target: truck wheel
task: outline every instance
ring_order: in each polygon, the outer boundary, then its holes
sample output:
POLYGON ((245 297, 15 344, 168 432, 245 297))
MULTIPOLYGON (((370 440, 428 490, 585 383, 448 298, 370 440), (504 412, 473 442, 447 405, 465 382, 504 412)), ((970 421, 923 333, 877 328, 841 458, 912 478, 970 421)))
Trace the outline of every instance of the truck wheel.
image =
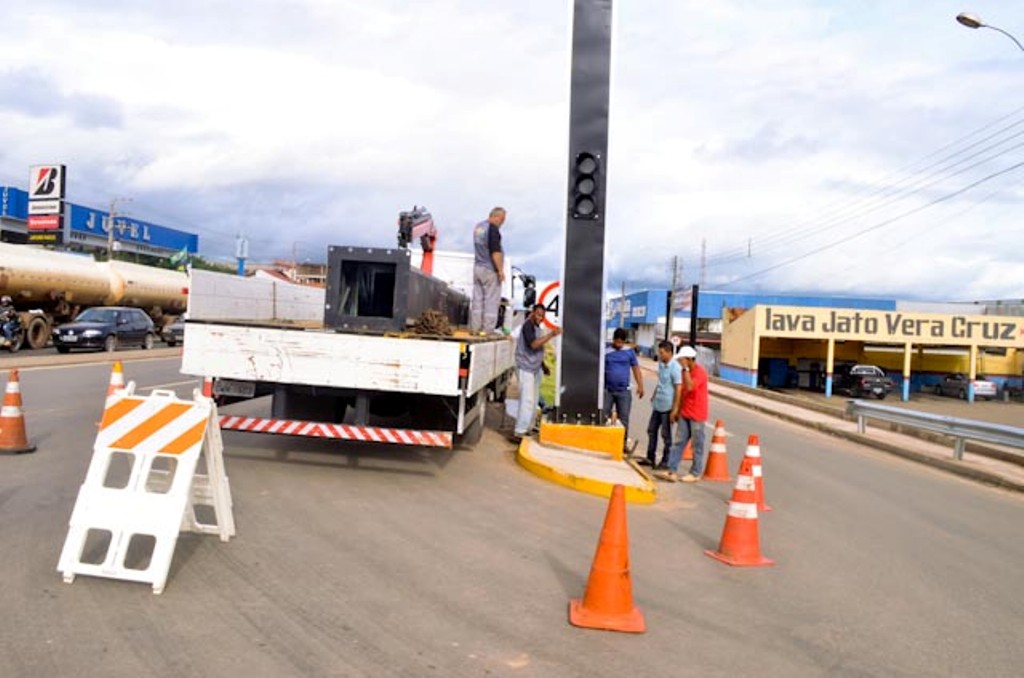
POLYGON ((477 410, 478 415, 468 427, 464 429, 462 434, 456 436, 454 442, 457 447, 475 447, 482 437, 486 415, 486 405, 487 401, 482 392, 477 395, 477 399, 472 409, 477 410))
POLYGON ((474 447, 478 444, 482 437, 484 427, 483 422, 484 417, 482 413, 469 427, 465 429, 461 435, 456 436, 455 444, 459 447, 474 447))
POLYGON ((51 335, 51 327, 46 318, 39 315, 33 315, 25 324, 25 337, 29 346, 33 349, 40 349, 46 347, 51 335))
POLYGON ((113 335, 109 335, 106 339, 104 343, 104 350, 107 352, 114 352, 117 348, 117 338, 113 335))

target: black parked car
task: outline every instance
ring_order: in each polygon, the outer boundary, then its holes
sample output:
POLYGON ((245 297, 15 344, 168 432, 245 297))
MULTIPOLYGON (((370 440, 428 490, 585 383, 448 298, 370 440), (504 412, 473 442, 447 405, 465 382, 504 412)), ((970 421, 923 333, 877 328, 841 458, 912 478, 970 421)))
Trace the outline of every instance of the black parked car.
POLYGON ((866 397, 870 395, 882 400, 895 387, 892 381, 881 368, 871 365, 856 364, 838 366, 834 377, 835 391, 840 392, 845 392, 855 397, 866 397))
POLYGON ((128 307, 94 307, 81 312, 73 322, 62 324, 53 330, 53 342, 59 353, 68 353, 72 348, 93 349, 113 351, 122 346, 138 346, 145 349, 153 348, 156 334, 152 320, 142 310, 128 307))

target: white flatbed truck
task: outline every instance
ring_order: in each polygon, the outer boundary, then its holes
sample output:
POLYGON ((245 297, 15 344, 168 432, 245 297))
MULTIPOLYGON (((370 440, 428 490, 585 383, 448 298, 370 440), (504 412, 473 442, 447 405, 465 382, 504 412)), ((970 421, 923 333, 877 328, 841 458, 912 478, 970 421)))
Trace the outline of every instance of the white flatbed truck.
POLYGON ((502 399, 514 369, 514 341, 502 336, 474 337, 463 331, 451 336, 420 336, 407 332, 364 332, 327 329, 324 324, 325 290, 270 279, 246 278, 196 270, 191 273, 181 372, 211 381, 213 395, 231 401, 270 395, 269 417, 221 416, 221 429, 406 445, 446 447, 475 444, 481 432, 487 400, 502 399))

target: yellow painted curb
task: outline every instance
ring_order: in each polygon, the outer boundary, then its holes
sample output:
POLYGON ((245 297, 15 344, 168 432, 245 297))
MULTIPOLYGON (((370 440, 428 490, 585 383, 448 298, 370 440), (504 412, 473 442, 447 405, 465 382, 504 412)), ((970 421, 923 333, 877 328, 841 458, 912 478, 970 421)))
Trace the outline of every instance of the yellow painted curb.
POLYGON ((619 461, 623 458, 623 453, 625 430, 621 425, 612 425, 600 426, 580 424, 569 424, 541 422, 539 439, 541 443, 572 447, 607 454, 619 461))
MULTIPOLYGON (((542 479, 582 492, 607 498, 611 496, 614 483, 567 473, 540 461, 531 455, 529 449, 530 439, 524 438, 521 442, 516 455, 519 464, 542 479)), ((655 503, 656 499, 656 487, 654 481, 645 473, 630 462, 629 466, 643 479, 643 487, 624 485, 626 502, 645 504, 655 503)))

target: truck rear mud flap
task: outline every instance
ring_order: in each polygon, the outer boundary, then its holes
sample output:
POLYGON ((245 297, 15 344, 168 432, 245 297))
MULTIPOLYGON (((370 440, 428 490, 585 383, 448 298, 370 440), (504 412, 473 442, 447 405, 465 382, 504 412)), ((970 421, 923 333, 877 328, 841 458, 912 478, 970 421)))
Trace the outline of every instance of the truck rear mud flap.
POLYGON ((220 429, 225 430, 309 437, 413 446, 453 448, 453 436, 452 432, 349 425, 288 419, 250 417, 226 415, 219 418, 220 429))

